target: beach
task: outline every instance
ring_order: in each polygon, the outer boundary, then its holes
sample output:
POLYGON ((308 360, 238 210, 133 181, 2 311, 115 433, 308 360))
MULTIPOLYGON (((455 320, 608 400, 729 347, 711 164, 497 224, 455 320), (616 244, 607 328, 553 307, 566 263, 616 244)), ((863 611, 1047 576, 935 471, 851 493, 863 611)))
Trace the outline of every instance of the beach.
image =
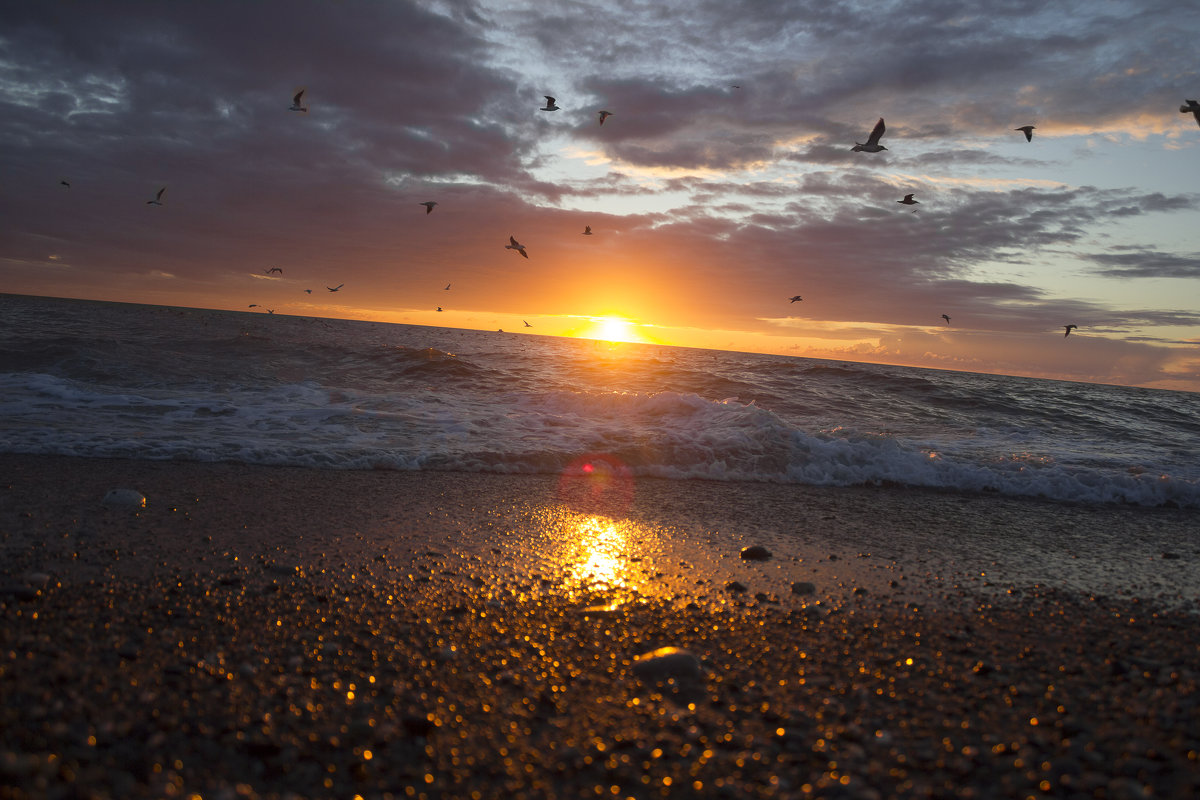
POLYGON ((825 487, 637 478, 602 471, 584 476, 345 470, 0 454, 0 642, 0 797, 1081 797, 1193 797, 1200 789, 1200 617, 1200 551, 1195 510, 1092 505, 897 487, 825 487), (114 488, 145 495, 145 508, 129 506, 114 488), (761 560, 742 557, 753 545, 768 551, 761 560))

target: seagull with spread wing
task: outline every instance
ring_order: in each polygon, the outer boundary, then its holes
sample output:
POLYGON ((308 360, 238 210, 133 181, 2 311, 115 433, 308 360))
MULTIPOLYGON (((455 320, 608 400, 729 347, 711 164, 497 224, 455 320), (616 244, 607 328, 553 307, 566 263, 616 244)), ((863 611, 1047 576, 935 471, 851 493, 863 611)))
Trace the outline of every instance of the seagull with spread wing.
POLYGON ((505 245, 505 249, 511 249, 520 253, 524 258, 528 259, 529 257, 526 251, 526 247, 515 240, 515 237, 510 235, 510 244, 505 245))
POLYGON ((884 120, 881 116, 874 127, 865 144, 856 143, 851 152, 864 152, 875 153, 889 149, 879 144, 880 139, 886 130, 884 120))

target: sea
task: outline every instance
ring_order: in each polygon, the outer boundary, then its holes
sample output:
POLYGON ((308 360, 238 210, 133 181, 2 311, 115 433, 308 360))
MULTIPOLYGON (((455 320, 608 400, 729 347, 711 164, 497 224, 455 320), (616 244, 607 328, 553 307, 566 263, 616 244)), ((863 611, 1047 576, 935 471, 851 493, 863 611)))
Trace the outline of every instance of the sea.
POLYGON ((657 478, 828 486, 903 486, 1084 503, 1200 508, 1200 394, 783 356, 552 337, 521 331, 482 331, 254 313, 8 295, 0 295, 0 452, 357 469, 553 474, 598 468, 657 478))

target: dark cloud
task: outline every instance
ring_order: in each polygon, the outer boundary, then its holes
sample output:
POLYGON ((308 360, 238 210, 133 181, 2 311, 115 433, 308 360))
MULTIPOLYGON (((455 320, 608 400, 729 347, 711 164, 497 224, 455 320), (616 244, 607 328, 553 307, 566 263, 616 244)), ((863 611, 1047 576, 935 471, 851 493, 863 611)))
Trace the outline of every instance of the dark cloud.
POLYGON ((1185 255, 1165 253, 1146 248, 1140 248, 1131 252, 1094 253, 1086 256, 1088 260, 1100 266, 1098 273, 1113 277, 1136 278, 1200 278, 1200 254, 1185 255))

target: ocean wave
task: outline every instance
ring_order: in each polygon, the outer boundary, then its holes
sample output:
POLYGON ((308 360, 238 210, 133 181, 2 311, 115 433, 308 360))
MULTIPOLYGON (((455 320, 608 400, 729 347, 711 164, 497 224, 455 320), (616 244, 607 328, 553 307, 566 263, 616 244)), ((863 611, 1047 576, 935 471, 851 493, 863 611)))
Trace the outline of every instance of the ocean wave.
MULTIPOLYGON (((50 375, 24 375, 15 386, 11 376, 0 376, 1 401, 0 448, 6 451, 108 457, 221 461, 344 469, 423 469, 556 474, 584 453, 602 453, 620 461, 634 476, 839 486, 899 485, 1086 502, 1200 508, 1200 482, 1152 466, 1130 462, 1088 463, 1030 449, 1037 443, 992 435, 985 444, 921 441, 849 425, 806 431, 765 408, 733 399, 711 400, 689 392, 640 393, 567 391, 462 397, 425 393, 386 395, 305 382, 190 395, 105 390, 50 375), (56 425, 35 424, 54 417, 56 425)), ((455 363, 436 354, 426 354, 426 363, 455 363)))
POLYGON ((233 312, 171 311, 132 306, 27 299, 23 313, 0 319, 0 450, 8 452, 291 465, 330 469, 452 470, 552 474, 568 470, 585 454, 605 454, 634 476, 841 486, 902 485, 1081 502, 1200 507, 1200 398, 1192 394, 647 345, 605 348, 586 341, 233 312))

